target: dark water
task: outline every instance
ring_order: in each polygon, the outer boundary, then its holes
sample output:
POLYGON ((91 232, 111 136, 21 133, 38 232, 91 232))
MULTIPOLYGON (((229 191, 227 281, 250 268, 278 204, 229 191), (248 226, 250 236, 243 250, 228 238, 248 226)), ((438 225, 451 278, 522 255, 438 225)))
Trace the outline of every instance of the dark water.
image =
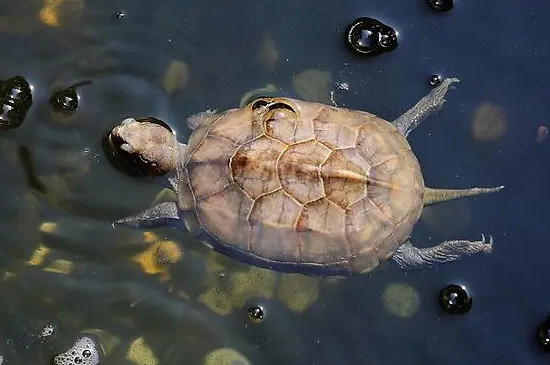
MULTIPOLYGON (((468 363, 543 364, 549 360, 535 344, 535 327, 550 313, 548 204, 550 200, 549 142, 536 143, 538 126, 550 124, 550 82, 548 38, 550 4, 539 0, 458 2, 449 13, 432 12, 422 0, 362 1, 139 1, 67 1, 57 9, 54 2, 0 0, 0 80, 21 74, 32 84, 34 103, 20 129, 0 133, 0 352, 6 364, 48 363, 53 355, 66 350, 82 333, 92 333, 103 347, 101 364, 131 364, 126 352, 133 341, 141 337, 161 364, 202 364, 207 353, 219 348, 233 348, 255 364, 461 364, 468 363), (429 78, 433 73, 461 78, 461 83, 449 93, 444 109, 412 134, 409 140, 422 165, 426 184, 433 187, 508 186, 499 194, 445 204, 427 210, 413 233, 413 241, 426 246, 447 239, 477 239, 482 232, 495 237, 494 254, 467 259, 435 269, 404 273, 388 263, 368 276, 339 281, 309 279, 255 270, 212 253, 183 232, 155 229, 158 239, 178 242, 184 255, 173 264, 162 264, 161 273, 151 274, 130 258, 151 247, 140 231, 113 229, 109 222, 150 205, 161 187, 121 173, 107 162, 100 139, 115 124, 126 117, 151 115, 169 122, 183 141, 190 135, 184 120, 190 115, 212 107, 223 110, 237 105, 246 92, 273 83, 287 96, 296 96, 292 77, 312 68, 330 72, 331 80, 313 88, 325 98, 331 89, 338 105, 370 111, 392 120, 430 90, 429 78), (395 51, 367 59, 354 56, 343 44, 346 25, 361 16, 374 17, 398 30, 400 45, 395 51), (471 311, 465 316, 449 316, 437 305, 438 290, 451 283, 466 284, 475 300, 471 311), (384 305, 384 294, 393 284, 405 284, 417 294, 420 304, 407 318, 395 314, 384 305), (80 107, 71 117, 54 114, 47 100, 54 92, 84 80, 93 82, 78 88, 80 107), (189 72, 186 83, 170 94, 163 85, 164 74, 173 59, 186 64, 189 72), (486 140, 472 132, 476 109, 494 123, 485 129, 486 140), (247 307, 262 304, 267 315, 261 324, 249 321, 247 307), (257 56, 270 38, 278 56, 257 56), (53 325, 54 335, 41 337, 43 328, 53 325), (336 82, 349 83, 349 90, 338 89, 336 82), (41 9, 49 26, 38 20, 41 9), (47 17, 58 11, 58 23, 47 17)), ((392 303, 411 303, 402 292, 392 303)))

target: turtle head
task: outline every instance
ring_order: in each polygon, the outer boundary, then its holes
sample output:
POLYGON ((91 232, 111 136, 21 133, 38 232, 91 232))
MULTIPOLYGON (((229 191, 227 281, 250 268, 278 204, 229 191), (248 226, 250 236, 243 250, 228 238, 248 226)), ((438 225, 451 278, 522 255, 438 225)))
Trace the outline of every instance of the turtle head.
POLYGON ((161 176, 166 174, 176 167, 178 158, 178 143, 173 132, 167 124, 155 118, 148 117, 138 119, 128 118, 112 129, 108 137, 108 148, 115 158, 124 164, 124 168, 139 175, 154 176, 161 176))

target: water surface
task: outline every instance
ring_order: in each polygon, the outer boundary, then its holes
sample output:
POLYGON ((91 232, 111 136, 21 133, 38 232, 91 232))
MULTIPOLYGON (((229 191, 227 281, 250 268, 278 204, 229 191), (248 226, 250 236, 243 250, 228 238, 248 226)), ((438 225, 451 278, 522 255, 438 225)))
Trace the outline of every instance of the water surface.
POLYGON ((549 313, 548 268, 549 143, 536 143, 537 128, 548 123, 550 81, 548 40, 550 4, 538 0, 487 2, 458 1, 448 13, 432 12, 422 0, 397 0, 373 3, 362 1, 172 1, 65 1, 0 0, 0 80, 21 74, 33 85, 33 105, 20 129, 0 133, 0 297, 0 351, 5 364, 48 363, 53 355, 67 349, 85 330, 100 329, 116 340, 102 358, 102 364, 129 364, 128 346, 142 336, 161 364, 202 364, 207 353, 221 347, 236 349, 253 364, 346 364, 507 363, 540 364, 548 362, 534 341, 535 328, 549 313), (439 205, 426 211, 411 237, 421 247, 448 239, 476 239, 483 233, 494 235, 494 254, 470 258, 430 270, 405 273, 388 263, 369 275, 345 280, 307 279, 261 271, 216 255, 185 233, 167 229, 154 229, 155 239, 138 231, 111 228, 112 220, 138 211, 151 204, 161 187, 119 172, 107 161, 100 142, 110 127, 129 116, 153 116, 169 122, 183 142, 190 135, 185 123, 187 116, 211 108, 224 109, 237 106, 245 92, 271 84, 290 97, 299 96, 292 79, 309 68, 330 74, 311 97, 328 98, 331 89, 337 105, 367 110, 392 120, 430 91, 429 76, 434 73, 462 80, 449 94, 444 108, 408 138, 422 166, 426 184, 433 187, 508 186, 502 193, 439 205), (374 17, 398 30, 400 43, 397 50, 368 59, 352 55, 343 42, 346 25, 361 15, 374 17), (475 299, 472 310, 466 316, 449 316, 438 307, 437 292, 450 283, 466 284, 475 299), (416 292, 421 304, 407 318, 386 309, 382 296, 389 284, 406 284, 416 292), (176 262, 157 269, 139 264, 136 255, 165 239, 177 242, 184 255, 176 262), (80 107, 70 118, 53 112, 47 100, 55 91, 87 79, 93 83, 78 88, 80 107), (162 83, 172 62, 186 65, 188 72, 178 89, 162 83), (482 120, 494 120, 485 139, 472 131, 478 108, 490 112, 482 120), (247 307, 260 304, 266 309, 266 319, 258 324, 249 321, 247 307), (46 325, 54 325, 54 335, 43 338, 40 334, 46 325), (348 83, 349 90, 338 89, 336 82, 348 83))

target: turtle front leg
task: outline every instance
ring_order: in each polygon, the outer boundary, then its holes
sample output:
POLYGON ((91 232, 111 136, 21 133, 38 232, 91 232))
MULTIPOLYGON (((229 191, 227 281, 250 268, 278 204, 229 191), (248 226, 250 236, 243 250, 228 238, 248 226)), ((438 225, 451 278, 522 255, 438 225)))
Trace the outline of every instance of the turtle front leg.
POLYGON ((399 267, 405 270, 435 266, 442 263, 454 261, 464 256, 483 253, 492 253, 493 239, 490 235, 487 243, 483 233, 480 241, 457 240, 445 241, 435 246, 426 248, 420 248, 413 246, 409 240, 398 248, 392 259, 399 267))
POLYGON ((391 123, 398 129, 398 131, 406 137, 414 129, 428 116, 440 110, 445 102, 444 98, 451 84, 459 82, 459 78, 445 78, 442 83, 421 99, 412 107, 391 123))
POLYGON ((148 228, 167 225, 176 225, 179 219, 179 214, 176 202, 162 202, 145 210, 137 215, 126 217, 113 222, 113 227, 120 225, 128 226, 134 228, 148 228))

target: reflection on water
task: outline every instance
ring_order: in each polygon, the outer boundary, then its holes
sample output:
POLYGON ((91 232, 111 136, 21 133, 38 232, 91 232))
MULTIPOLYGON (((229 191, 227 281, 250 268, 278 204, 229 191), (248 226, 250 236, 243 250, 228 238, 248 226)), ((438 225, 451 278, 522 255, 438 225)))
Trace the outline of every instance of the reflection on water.
MULTIPOLYGON (((546 16, 550 6, 534 0, 524 2, 502 1, 496 13, 492 4, 458 2, 449 12, 435 12, 423 1, 392 0, 383 4, 320 1, 198 2, 43 0, 0 1, 0 81, 21 74, 32 86, 33 103, 19 128, 0 132, 0 157, 0 357, 5 364, 52 363, 54 355, 66 352, 81 338, 93 339, 102 364, 242 364, 469 363, 493 362, 544 363, 535 342, 536 327, 548 317, 550 296, 546 287, 548 245, 547 204, 549 200, 548 144, 544 141, 550 79, 545 63, 550 51, 540 46, 550 29, 546 16), (387 263, 368 276, 342 280, 317 279, 252 268, 216 254, 185 233, 168 229, 145 231, 112 228, 111 221, 151 205, 162 188, 114 169, 105 155, 100 141, 112 126, 128 116, 154 117, 167 121, 183 142, 189 135, 185 118, 210 108, 228 109, 257 93, 273 93, 364 109, 392 120, 426 94, 432 74, 458 77, 463 81, 449 97, 443 110, 411 135, 411 144, 422 166, 427 186, 458 188, 476 184, 507 185, 506 193, 433 208, 426 212, 413 233, 413 240, 427 244, 448 239, 476 239, 481 231, 495 236, 495 253, 428 270, 404 273, 387 263), (368 59, 351 53, 345 44, 345 29, 355 18, 374 17, 398 30, 399 48, 368 59), (437 299, 441 289, 452 283, 466 284, 476 302, 465 316, 451 316, 443 311, 437 299), (78 106, 71 114, 57 112, 49 101, 53 94, 88 80, 93 83, 76 87, 78 106), (260 322, 250 318, 250 308, 261 308, 264 316, 260 322), (511 33, 508 13, 519 24, 511 33)), ((73 94, 61 102, 74 107, 73 94)))

